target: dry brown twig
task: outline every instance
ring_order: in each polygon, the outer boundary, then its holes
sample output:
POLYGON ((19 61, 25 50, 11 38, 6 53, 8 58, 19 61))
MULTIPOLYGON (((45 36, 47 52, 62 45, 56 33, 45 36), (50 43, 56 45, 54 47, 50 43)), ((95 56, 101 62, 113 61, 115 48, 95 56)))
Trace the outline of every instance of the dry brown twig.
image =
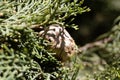
POLYGON ((90 43, 88 43, 85 45, 81 47, 79 47, 79 51, 82 52, 83 52, 94 47, 96 47, 103 48, 105 43, 107 43, 113 40, 109 37, 107 38, 105 38, 101 40, 90 43))

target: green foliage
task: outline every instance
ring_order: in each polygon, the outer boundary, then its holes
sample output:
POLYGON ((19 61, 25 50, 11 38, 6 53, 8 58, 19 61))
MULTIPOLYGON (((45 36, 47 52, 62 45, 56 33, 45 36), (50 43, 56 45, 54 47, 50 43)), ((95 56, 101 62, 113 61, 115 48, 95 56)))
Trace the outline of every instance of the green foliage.
POLYGON ((36 37, 36 35, 31 29, 27 28, 19 29, 4 27, 0 27, 0 79, 3 80, 27 80, 43 79, 48 78, 53 79, 62 78, 63 73, 62 64, 62 63, 56 60, 49 52, 45 50, 46 43, 42 38, 36 37))
MULTIPOLYGON (((66 26, 69 26, 69 24, 72 19, 68 22, 65 23, 65 20, 69 18, 71 16, 76 16, 77 14, 81 14, 90 10, 89 8, 85 7, 81 7, 81 4, 82 6, 84 0, 78 1, 80 0, 72 0, 74 1, 68 0, 0 0, 0 80, 49 80, 71 80, 71 79, 75 80, 78 72, 79 68, 78 66, 73 69, 70 70, 65 67, 63 67, 62 63, 55 58, 53 53, 52 53, 47 49, 46 48, 48 45, 47 41, 40 37, 38 37, 37 33, 30 29, 32 25, 43 26, 47 27, 45 26, 55 23, 66 26)), ((78 28, 74 25, 71 27, 76 29, 78 28)))
POLYGON ((34 24, 38 24, 44 26, 49 24, 56 23, 63 25, 67 25, 67 23, 64 23, 65 20, 71 16, 77 16, 75 15, 80 14, 82 13, 90 10, 89 8, 85 7, 82 8, 81 5, 82 5, 84 0, 81 1, 77 0, 72 0, 74 1, 68 0, 12 0, 14 1, 8 0, 1 0, 0 3, 0 12, 4 14, 3 15, 4 19, 1 18, 0 21, 4 23, 4 22, 6 23, 23 26, 30 26, 34 24))
POLYGON ((105 71, 102 72, 94 78, 96 78, 96 80, 119 80, 120 78, 120 65, 119 67, 120 63, 120 58, 119 60, 120 54, 120 50, 119 52, 120 48, 120 24, 116 24, 113 28, 109 33, 110 34, 108 34, 111 40, 111 41, 107 43, 105 47, 107 49, 105 50, 104 51, 105 55, 104 56, 100 56, 105 59, 108 64, 108 67, 106 67, 105 71))
POLYGON ((90 10, 89 8, 85 7, 81 7, 83 3, 84 0, 78 1, 80 0, 26 0, 0 0, 0 80, 78 80, 76 79, 87 80, 93 79, 100 80, 119 80, 120 78, 120 58, 119 60, 120 54, 120 24, 116 24, 111 31, 106 34, 106 35, 108 35, 103 37, 111 40, 107 42, 102 42, 105 43, 99 46, 95 46, 83 52, 79 55, 78 54, 71 59, 71 62, 65 64, 70 68, 65 67, 60 61, 59 61, 54 57, 54 53, 49 52, 52 51, 45 48, 50 45, 43 38, 39 37, 38 38, 37 32, 35 32, 31 29, 29 28, 34 25, 41 26, 45 26, 45 27, 51 24, 56 23, 61 25, 68 26, 77 29, 76 25, 72 24, 73 25, 69 25, 73 19, 73 18, 67 22, 65 20, 72 16, 76 16, 77 14, 81 14, 90 10), (95 78, 94 76, 95 73, 95 78))
MULTIPOLYGON (((90 80, 92 76, 92 79, 99 80, 119 80, 120 78, 120 58, 119 60, 120 54, 120 50, 119 52, 120 48, 120 24, 116 24, 108 33, 106 33, 104 37, 105 39, 99 46, 95 46, 83 52, 82 51, 81 57, 82 58, 80 58, 85 65, 84 66, 84 70, 81 72, 85 71, 87 71, 82 74, 88 73, 87 74, 90 76, 88 80, 90 80), (92 71, 93 73, 90 72, 92 71)), ((84 79, 86 80, 86 78, 84 79)))
POLYGON ((107 69, 103 71, 99 74, 95 76, 95 80, 119 80, 120 78, 120 66, 119 68, 120 62, 120 58, 119 60, 120 55, 119 57, 115 58, 113 62, 111 63, 113 64, 108 67, 105 68, 107 69))

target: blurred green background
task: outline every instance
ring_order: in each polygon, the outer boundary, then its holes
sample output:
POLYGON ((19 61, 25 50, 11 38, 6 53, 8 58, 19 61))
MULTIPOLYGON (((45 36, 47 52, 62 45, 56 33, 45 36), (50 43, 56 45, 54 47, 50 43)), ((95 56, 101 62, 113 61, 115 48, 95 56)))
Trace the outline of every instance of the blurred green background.
MULTIPOLYGON (((90 49, 88 49, 84 52, 83 52, 78 56, 78 59, 76 63, 77 65, 81 65, 84 67, 80 69, 77 79, 80 80, 118 80, 120 79, 119 74, 120 76, 120 68, 119 66, 120 60, 118 60, 120 56, 120 51, 119 53, 120 47, 120 34, 119 36, 120 30, 119 31, 120 25, 118 25, 120 21, 120 20, 118 17, 120 14, 120 0, 84 0, 84 5, 82 6, 86 6, 90 8, 92 10, 89 12, 87 12, 76 16, 72 23, 74 23, 78 25, 79 29, 77 30, 67 28, 68 32, 69 32, 76 42, 78 46, 83 46, 88 43, 91 43, 96 41, 98 37, 102 36, 103 34, 108 32, 107 37, 110 36, 108 37, 113 36, 110 38, 114 39, 110 42, 106 43, 104 47, 102 48, 96 46, 90 49), (93 79, 94 76, 92 75, 99 75, 95 78, 97 79, 93 79), (114 25, 118 24, 117 25, 117 26, 114 25), (79 60, 80 58, 81 62, 79 60), (112 29, 112 34, 111 32, 112 29), (99 74, 100 73, 102 74, 99 74)), ((105 36, 104 38, 106 38, 105 36)))
POLYGON ((86 43, 95 41, 96 38, 100 35, 107 32, 112 28, 114 24, 114 20, 120 15, 120 0, 84 0, 84 5, 82 6, 86 6, 90 8, 91 10, 90 12, 82 13, 84 14, 77 15, 73 21, 73 23, 77 24, 79 26, 79 30, 69 29, 69 28, 67 29, 71 35, 75 40, 77 44, 81 46, 82 45, 86 44, 86 43))

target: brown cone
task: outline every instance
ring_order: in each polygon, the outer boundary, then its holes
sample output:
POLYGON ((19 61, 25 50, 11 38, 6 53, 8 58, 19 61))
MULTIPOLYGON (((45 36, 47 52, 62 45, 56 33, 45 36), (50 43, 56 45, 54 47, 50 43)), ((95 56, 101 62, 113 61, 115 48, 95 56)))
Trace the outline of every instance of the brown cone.
POLYGON ((52 24, 54 25, 50 25, 48 28, 48 29, 40 31, 39 34, 39 36, 45 37, 45 39, 46 39, 50 42, 51 46, 49 47, 53 50, 52 51, 56 53, 56 58, 59 60, 64 61, 68 60, 71 56, 77 52, 77 47, 73 39, 70 35, 65 29, 66 28, 64 28, 57 24, 52 24))

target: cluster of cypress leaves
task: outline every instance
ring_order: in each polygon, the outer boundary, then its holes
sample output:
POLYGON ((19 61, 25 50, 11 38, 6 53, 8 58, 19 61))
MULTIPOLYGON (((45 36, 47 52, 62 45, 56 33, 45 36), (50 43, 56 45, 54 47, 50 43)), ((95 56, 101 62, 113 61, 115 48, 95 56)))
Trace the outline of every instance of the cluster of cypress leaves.
POLYGON ((81 58, 83 63, 86 63, 87 67, 85 66, 84 65, 84 70, 87 71, 87 72, 89 76, 87 79, 89 80, 93 79, 98 80, 119 80, 120 78, 120 51, 119 52, 120 48, 120 22, 118 22, 118 23, 114 25, 112 29, 108 32, 99 37, 100 40, 103 40, 103 43, 101 43, 101 45, 93 47, 87 50, 81 54, 81 58), (92 75, 91 71, 95 72, 92 75), (105 42, 104 40, 105 38, 106 40, 105 42), (89 72, 90 70, 90 74, 89 72))
POLYGON ((120 57, 119 59, 120 55, 120 50, 119 52, 120 48, 120 22, 116 23, 118 24, 115 24, 111 31, 106 34, 111 40, 110 42, 106 43, 104 49, 101 49, 104 51, 100 52, 99 50, 99 55, 101 52, 101 56, 100 54, 101 58, 103 58, 105 60, 108 66, 104 68, 106 69, 105 70, 96 75, 95 78, 97 80, 119 80, 120 78, 120 57))
POLYGON ((1 27, 0 30, 0 79, 3 80, 23 80, 30 79, 28 80, 43 79, 48 77, 52 77, 54 80, 62 75, 62 66, 61 62, 57 61, 47 50, 45 50, 46 43, 47 44, 42 38, 36 37, 36 35, 33 31, 28 28, 18 29, 5 27, 1 27))
MULTIPOLYGON (((63 67, 61 62, 56 59, 55 58, 49 50, 46 50, 45 46, 48 46, 47 42, 42 38, 38 37, 37 33, 32 30, 31 26, 35 25, 40 26, 45 26, 55 23, 67 26, 68 25, 64 21, 71 16, 75 16, 80 13, 80 14, 84 12, 89 11, 89 8, 85 7, 81 7, 81 4, 82 6, 84 0, 78 1, 80 0, 72 0, 74 1, 68 0, 0 0, 0 80, 45 80, 43 79, 50 80, 57 80, 59 79, 68 80, 66 72, 68 70, 63 67)), ((77 28, 74 25, 73 28, 77 28)))

